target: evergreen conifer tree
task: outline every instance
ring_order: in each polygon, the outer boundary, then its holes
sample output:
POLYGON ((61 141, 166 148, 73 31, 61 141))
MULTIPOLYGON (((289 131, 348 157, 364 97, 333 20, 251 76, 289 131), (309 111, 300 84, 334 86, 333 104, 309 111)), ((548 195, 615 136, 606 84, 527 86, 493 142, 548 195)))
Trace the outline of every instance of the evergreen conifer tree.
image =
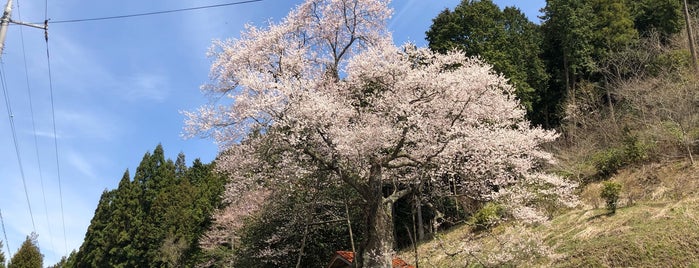
POLYGON ((111 206, 112 200, 114 195, 114 191, 109 191, 105 189, 102 194, 97 207, 95 213, 86 233, 84 242, 81 246, 80 251, 77 255, 77 263, 81 266, 104 267, 107 263, 110 245, 109 236, 105 228, 110 220, 112 207, 111 206))
POLYGON ((39 248, 37 244, 37 236, 34 232, 31 235, 27 236, 20 248, 15 254, 12 258, 7 268, 39 268, 43 267, 43 256, 40 252, 39 248))
POLYGON ((634 27, 634 23, 629 9, 624 0, 596 0, 590 2, 595 16, 593 32, 592 38, 595 49, 596 62, 604 61, 608 55, 608 53, 615 52, 625 47, 638 39, 638 33, 634 27))
POLYGON ((187 169, 185 157, 184 153, 180 152, 177 157, 177 158, 175 162, 175 172, 176 176, 178 179, 184 177, 187 171, 187 169))
POLYGON ((684 22, 682 11, 681 1, 665 0, 640 0, 638 1, 628 1, 630 5, 633 16, 635 28, 639 31, 641 35, 647 35, 655 31, 659 32, 662 38, 666 40, 673 34, 678 33, 683 30, 684 22))
POLYGON ((3 246, 3 244, 1 240, 0 243, 0 268, 4 268, 6 267, 5 264, 6 263, 5 256, 2 250, 3 246))
POLYGON ((126 265, 129 266, 136 264, 136 260, 139 256, 138 251, 133 244, 136 234, 140 227, 142 211, 139 201, 139 191, 136 181, 131 182, 129 171, 126 170, 115 192, 113 203, 114 209, 112 212, 112 216, 107 226, 113 242, 113 247, 109 249, 110 261, 109 259, 110 266, 126 265))
POLYGON ((140 163, 132 180, 128 169, 124 172, 117 189, 104 192, 79 252, 66 259, 69 267, 157 267, 181 265, 192 266, 195 261, 193 255, 199 252, 197 241, 211 221, 211 213, 219 205, 224 183, 223 177, 213 174, 212 165, 204 164, 197 159, 191 168, 187 168, 184 154, 180 153, 175 162, 165 158, 163 147, 159 144, 153 152, 146 153, 140 163))
POLYGON ((162 147, 158 145, 152 154, 148 151, 144 156, 138 167, 134 176, 134 183, 137 187, 132 189, 138 201, 137 213, 135 219, 137 219, 136 228, 130 229, 130 234, 134 241, 130 245, 133 250, 128 259, 130 264, 141 267, 148 267, 148 258, 147 254, 149 245, 153 243, 150 232, 155 228, 151 226, 152 221, 147 219, 146 215, 150 215, 150 207, 155 195, 156 189, 155 184, 158 166, 162 165, 164 158, 162 147))
POLYGON ((48 268, 62 268, 67 267, 66 262, 67 264, 67 260, 66 256, 63 256, 56 264, 48 266, 48 268))

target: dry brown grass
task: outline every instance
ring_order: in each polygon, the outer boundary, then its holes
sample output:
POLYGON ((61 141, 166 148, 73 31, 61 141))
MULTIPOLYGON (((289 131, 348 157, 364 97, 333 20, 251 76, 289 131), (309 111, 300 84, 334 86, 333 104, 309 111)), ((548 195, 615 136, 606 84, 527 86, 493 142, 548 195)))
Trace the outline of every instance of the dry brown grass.
MULTIPOLYGON (((525 226, 513 224, 500 226, 488 232, 473 233, 467 225, 441 234, 437 238, 419 245, 418 252, 420 267, 487 267, 496 266, 551 267, 658 267, 699 265, 699 165, 690 165, 688 160, 650 164, 624 169, 611 179, 623 184, 621 203, 615 215, 609 215, 604 208, 604 201, 599 198, 599 183, 590 183, 581 192, 582 205, 578 208, 563 212, 546 224, 535 226, 525 226)), ((399 255, 410 263, 415 263, 415 255, 412 250, 406 250, 399 255)))
MULTIPOLYGON (((620 200, 620 206, 628 206, 633 205, 637 202, 642 201, 680 200, 680 199, 697 195, 699 187, 699 165, 692 165, 685 161, 667 161, 662 163, 650 163, 621 170, 621 171, 611 179, 618 182, 623 185, 622 194, 620 200)), ((604 201, 599 197, 600 183, 591 183, 584 188, 579 195, 581 199, 588 209, 596 208, 600 208, 604 206, 604 201)))

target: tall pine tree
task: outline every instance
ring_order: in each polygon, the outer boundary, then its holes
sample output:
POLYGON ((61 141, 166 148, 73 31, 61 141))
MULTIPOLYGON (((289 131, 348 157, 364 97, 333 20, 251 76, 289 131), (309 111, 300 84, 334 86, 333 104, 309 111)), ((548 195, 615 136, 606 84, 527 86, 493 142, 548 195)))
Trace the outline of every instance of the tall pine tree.
POLYGON ((116 190, 114 190, 113 207, 111 218, 106 227, 110 235, 110 239, 112 242, 112 246, 109 250, 109 266, 113 266, 124 265, 132 267, 136 265, 136 259, 142 255, 139 250, 133 244, 142 221, 143 213, 139 200, 139 188, 136 181, 131 181, 129 172, 127 169, 122 177, 116 190))
POLYGON ((596 0, 590 1, 595 17, 593 28, 593 33, 592 38, 595 49, 595 61, 599 63, 605 61, 608 54, 618 51, 638 40, 638 33, 634 27, 633 18, 627 5, 625 4, 626 0, 596 0))
POLYGON ((191 168, 187 168, 184 154, 180 153, 176 162, 165 158, 163 147, 159 144, 152 153, 146 153, 138 167, 132 181, 128 169, 123 175, 117 189, 104 192, 80 250, 66 262, 68 267, 170 267, 193 264, 199 251, 197 241, 211 221, 211 213, 220 203, 220 196, 224 185, 223 177, 214 174, 212 165, 203 164, 197 158, 191 168))
POLYGON ((12 258, 7 268, 43 268, 43 256, 40 252, 38 245, 37 239, 37 235, 33 232, 31 235, 26 237, 26 239, 23 243, 20 248, 15 254, 12 258))
POLYGON ((103 267, 108 266, 108 258, 109 254, 108 250, 112 247, 112 242, 109 238, 110 235, 106 227, 112 215, 112 200, 114 196, 114 191, 110 191, 104 190, 99 201, 97 208, 86 233, 84 242, 81 246, 80 250, 77 255, 78 263, 80 266, 103 267))
POLYGON ((180 152, 177 157, 176 161, 175 162, 175 173, 177 178, 179 179, 183 178, 186 174, 187 170, 186 162, 184 153, 180 152))
POLYGON ((545 42, 544 47, 546 58, 549 64, 549 70, 555 80, 555 86, 568 93, 576 87, 576 82, 594 69, 592 34, 594 17, 591 6, 582 0, 548 0, 544 12, 542 28, 545 42))

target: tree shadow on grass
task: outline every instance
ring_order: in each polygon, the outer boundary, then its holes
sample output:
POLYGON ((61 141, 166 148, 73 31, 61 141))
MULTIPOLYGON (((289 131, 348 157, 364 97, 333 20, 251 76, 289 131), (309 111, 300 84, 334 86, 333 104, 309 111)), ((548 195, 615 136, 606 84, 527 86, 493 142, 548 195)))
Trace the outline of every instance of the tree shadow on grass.
POLYGON ((609 217, 615 215, 616 213, 612 211, 608 211, 605 213, 599 214, 592 216, 587 219, 588 222, 597 219, 604 217, 609 217))

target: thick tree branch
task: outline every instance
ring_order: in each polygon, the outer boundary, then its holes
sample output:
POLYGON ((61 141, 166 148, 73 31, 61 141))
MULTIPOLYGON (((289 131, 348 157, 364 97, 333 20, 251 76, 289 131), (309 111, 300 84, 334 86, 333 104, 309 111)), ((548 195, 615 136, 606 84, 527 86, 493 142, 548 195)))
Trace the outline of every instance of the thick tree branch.
POLYGON ((389 156, 382 161, 382 166, 386 166, 392 161, 397 158, 400 153, 402 150, 406 140, 407 134, 409 130, 409 128, 408 127, 404 127, 402 131, 401 136, 397 144, 393 149, 393 151, 389 156))
POLYGON ((407 195, 412 192, 412 189, 410 188, 406 188, 406 189, 395 191, 389 196, 383 199, 384 204, 385 203, 389 202, 394 203, 407 195))
POLYGON ((340 166, 336 161, 329 162, 321 157, 315 152, 311 148, 305 147, 303 149, 303 153, 310 157, 314 161, 324 166, 328 170, 335 172, 341 180, 349 185, 354 189, 355 189, 365 200, 369 192, 364 186, 359 183, 359 179, 357 176, 353 176, 343 170, 340 166))

